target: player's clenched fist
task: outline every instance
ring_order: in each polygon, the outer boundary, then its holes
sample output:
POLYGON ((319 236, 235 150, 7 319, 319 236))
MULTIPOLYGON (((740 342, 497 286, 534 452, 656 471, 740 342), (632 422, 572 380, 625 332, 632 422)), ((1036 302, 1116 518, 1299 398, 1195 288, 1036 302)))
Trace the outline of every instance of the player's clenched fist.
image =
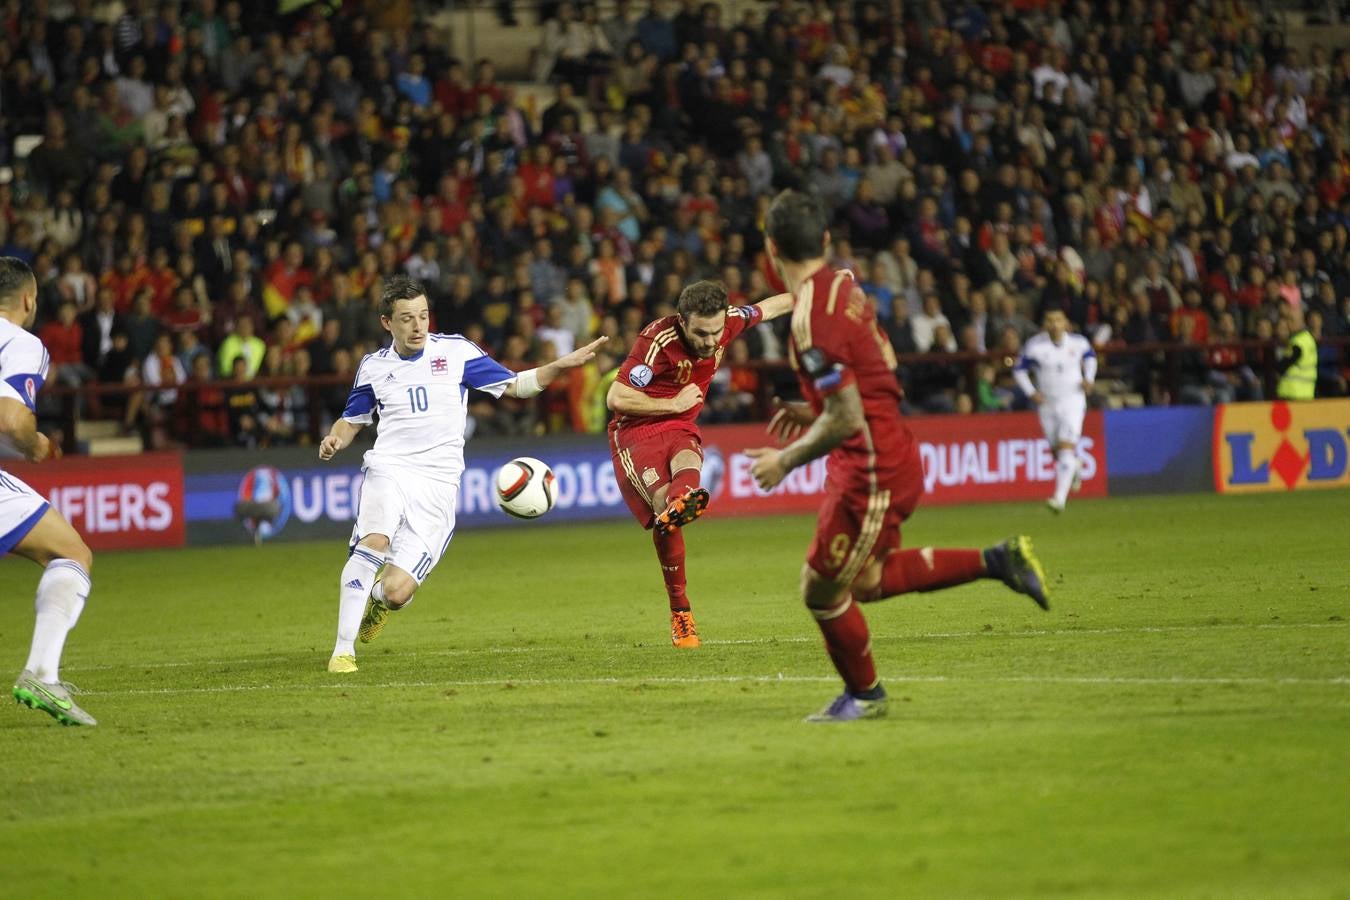
POLYGON ((701 391, 697 385, 691 383, 686 385, 673 399, 673 409, 675 413, 683 413, 693 408, 701 402, 703 396, 701 391))
POLYGON ((753 460, 751 468, 751 475, 762 490, 768 491, 778 486, 786 477, 790 470, 785 464, 782 452, 775 448, 752 448, 744 451, 746 456, 753 460))
POLYGON ((340 440, 336 435, 330 434, 324 437, 319 446, 319 456, 321 460, 328 461, 342 448, 340 440))
POLYGON ((32 463, 42 462, 52 456, 54 448, 49 438, 43 432, 36 432, 32 445, 27 455, 28 461, 32 463))

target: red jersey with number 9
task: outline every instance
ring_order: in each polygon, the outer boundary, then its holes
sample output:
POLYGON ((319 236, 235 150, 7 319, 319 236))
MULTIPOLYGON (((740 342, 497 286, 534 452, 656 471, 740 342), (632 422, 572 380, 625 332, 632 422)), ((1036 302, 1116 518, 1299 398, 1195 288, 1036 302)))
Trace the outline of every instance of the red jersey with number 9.
POLYGON ((894 372, 896 360, 892 346, 876 321, 875 310, 848 271, 835 271, 824 265, 795 291, 789 352, 790 363, 796 370, 803 395, 818 416, 823 409, 825 397, 850 385, 857 385, 865 416, 865 427, 829 453, 827 470, 833 488, 843 490, 892 485, 897 482, 923 478, 914 437, 902 420, 900 409, 902 391, 894 372))
MULTIPOLYGON (((641 332, 619 370, 616 381, 656 399, 673 398, 689 384, 696 384, 705 398, 714 375, 722 360, 726 347, 746 329, 760 322, 763 314, 757 306, 728 307, 725 328, 715 353, 706 359, 698 357, 690 351, 681 335, 676 316, 669 316, 654 321, 641 332)), ((644 436, 672 428, 693 429, 703 406, 702 401, 683 413, 655 416, 616 415, 610 426, 626 442, 632 442, 644 436)))

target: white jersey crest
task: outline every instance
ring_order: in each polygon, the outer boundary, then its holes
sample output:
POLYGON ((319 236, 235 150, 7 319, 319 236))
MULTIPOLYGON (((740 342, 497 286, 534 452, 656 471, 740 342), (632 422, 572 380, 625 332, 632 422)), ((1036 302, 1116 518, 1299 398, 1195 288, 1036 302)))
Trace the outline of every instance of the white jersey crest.
POLYGON ((370 424, 379 412, 378 436, 374 446, 365 454, 364 467, 413 468, 425 475, 456 482, 462 472, 468 391, 472 388, 499 397, 517 374, 501 365, 471 341, 458 335, 430 334, 423 351, 409 358, 400 357, 391 346, 362 359, 342 418, 355 424, 370 424))

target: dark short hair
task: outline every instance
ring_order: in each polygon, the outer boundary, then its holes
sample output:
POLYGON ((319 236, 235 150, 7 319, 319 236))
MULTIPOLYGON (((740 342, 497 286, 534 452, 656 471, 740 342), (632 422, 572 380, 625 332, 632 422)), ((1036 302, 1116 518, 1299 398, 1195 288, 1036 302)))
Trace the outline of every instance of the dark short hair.
POLYGON ((385 280, 381 295, 380 313, 384 317, 391 317, 395 303, 401 300, 409 300, 426 294, 425 289, 419 282, 405 275, 395 275, 385 280))
POLYGON ((802 262, 821 256, 824 251, 825 236, 828 226, 825 210, 819 200, 811 194, 789 189, 782 192, 773 200, 766 218, 765 230, 776 246, 779 256, 791 262, 802 262))
POLYGON ((27 263, 16 257, 5 256, 0 258, 0 306, 10 307, 16 304, 22 291, 31 284, 35 284, 36 280, 32 270, 27 263))
POLYGON ((726 311, 728 295, 725 286, 719 282, 704 280, 689 285, 683 289, 677 300, 676 307, 678 314, 687 321, 692 315, 709 316, 726 311))

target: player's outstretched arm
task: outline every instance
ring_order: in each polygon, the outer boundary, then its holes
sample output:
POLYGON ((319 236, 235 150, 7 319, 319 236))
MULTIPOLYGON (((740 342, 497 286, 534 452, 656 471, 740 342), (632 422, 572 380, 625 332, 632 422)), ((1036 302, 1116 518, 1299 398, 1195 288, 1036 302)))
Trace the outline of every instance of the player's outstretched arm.
POLYGON ((51 454, 51 445, 49 439, 37 429, 36 415, 23 403, 9 398, 0 398, 0 431, 29 462, 41 462, 51 454))
POLYGON ((823 410, 803 436, 784 449, 764 448, 747 450, 746 455, 753 459, 751 473, 762 489, 769 490, 778 485, 792 469, 827 454, 861 429, 866 421, 859 393, 856 384, 849 384, 825 396, 823 410))
POLYGON ((544 390, 565 370, 581 367, 595 358, 596 350, 608 340, 608 336, 602 336, 588 344, 573 351, 548 364, 520 373, 511 383, 508 389, 509 395, 518 399, 526 399, 535 396, 544 390))
POLYGON ((767 321, 791 313, 793 308, 794 298, 791 293, 782 293, 766 299, 754 305, 761 311, 761 321, 767 321))
POLYGON ((338 418, 334 423, 328 435, 323 438, 319 446, 319 458, 324 461, 331 460, 336 453, 350 445, 364 425, 351 422, 343 418, 338 418))

